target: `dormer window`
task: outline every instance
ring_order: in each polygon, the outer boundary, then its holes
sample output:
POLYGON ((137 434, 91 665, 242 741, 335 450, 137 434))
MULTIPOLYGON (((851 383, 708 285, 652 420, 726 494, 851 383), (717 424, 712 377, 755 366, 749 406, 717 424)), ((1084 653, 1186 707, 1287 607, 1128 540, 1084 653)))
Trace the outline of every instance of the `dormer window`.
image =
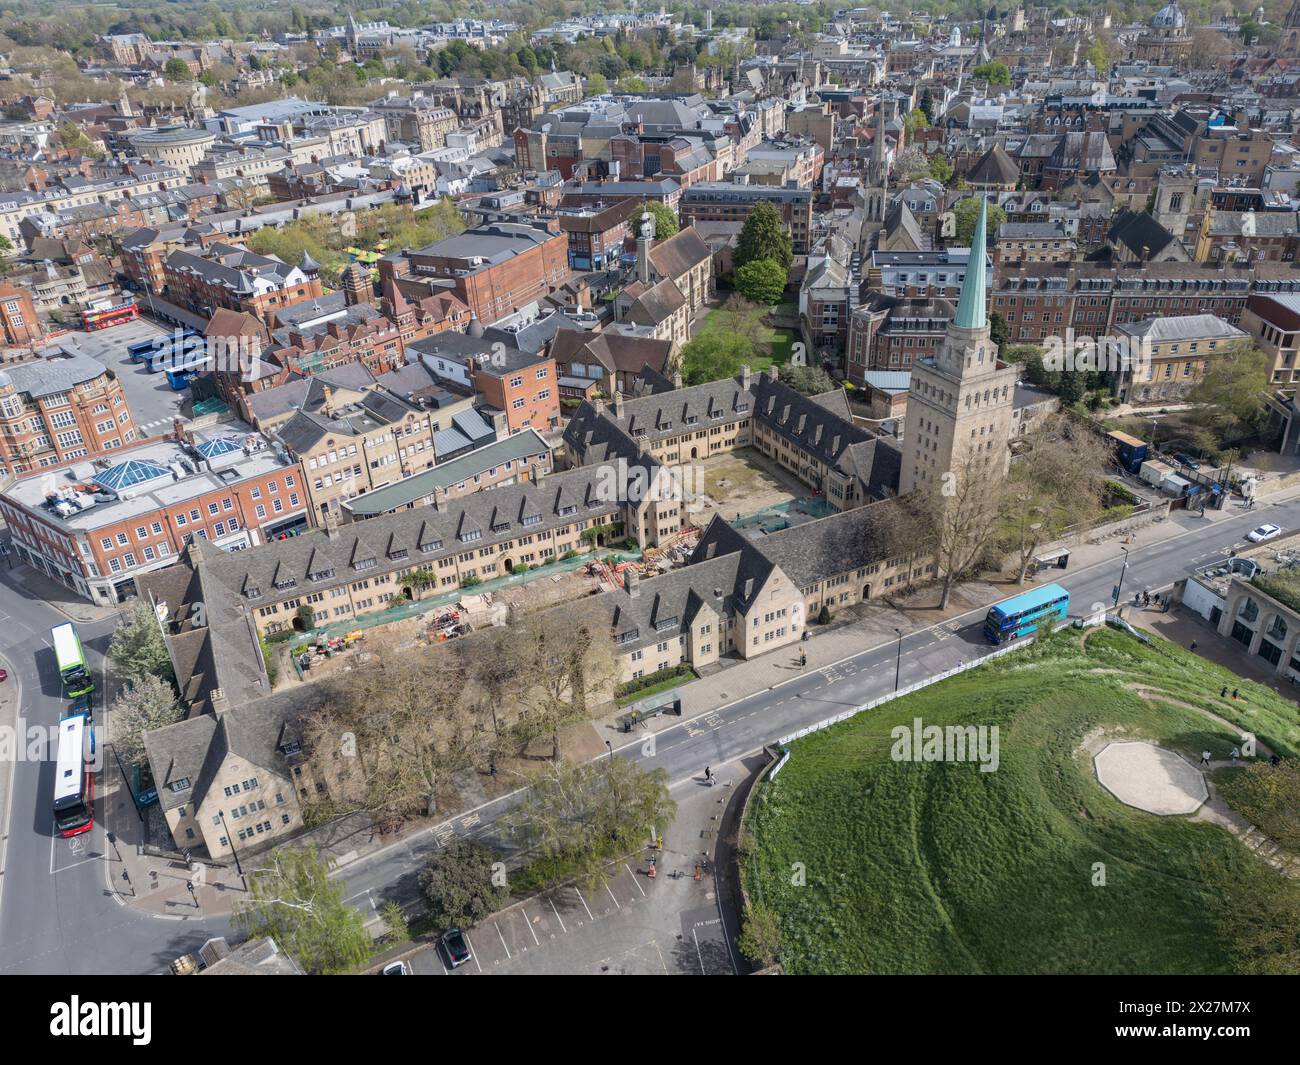
POLYGON ((566 516, 575 514, 577 510, 577 505, 570 504, 560 507, 558 513, 562 516, 566 516))
POLYGON ((354 568, 357 572, 374 568, 377 564, 377 559, 373 558, 358 559, 354 564, 354 568))
POLYGON ((187 777, 183 777, 176 780, 169 785, 174 794, 181 794, 191 789, 191 780, 187 777))
POLYGON ((262 592, 259 586, 252 586, 247 588, 245 593, 248 598, 253 599, 261 597, 262 592))
POLYGON ((522 519, 521 524, 526 527, 534 526, 540 524, 543 520, 541 515, 537 515, 525 515, 522 519))
POLYGON ((503 533, 508 531, 510 527, 510 523, 507 521, 494 523, 491 527, 493 533, 498 534, 503 533))
POLYGON ((409 554, 409 550, 402 548, 404 549, 397 549, 389 553, 388 557, 390 561, 399 561, 407 558, 409 554))
POLYGON ((442 549, 445 543, 440 539, 428 541, 419 548, 425 553, 431 553, 442 549))
POLYGON ((335 573, 334 568, 327 568, 309 574, 309 579, 313 581, 320 581, 327 580, 333 577, 335 573))
POLYGON ((474 529, 463 531, 460 535, 459 539, 464 543, 475 541, 482 538, 482 534, 481 530, 474 529))
POLYGON ((292 588, 296 586, 296 579, 292 578, 285 578, 275 582, 274 587, 278 590, 284 590, 292 588))

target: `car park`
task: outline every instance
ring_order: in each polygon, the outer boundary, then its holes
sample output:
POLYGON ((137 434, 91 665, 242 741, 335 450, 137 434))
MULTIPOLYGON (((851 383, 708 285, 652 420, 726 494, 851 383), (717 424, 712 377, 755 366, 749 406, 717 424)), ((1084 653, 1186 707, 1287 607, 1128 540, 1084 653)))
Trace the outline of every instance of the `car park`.
POLYGON ((467 938, 461 929, 451 929, 443 934, 440 941, 447 961, 451 968, 456 968, 468 962, 472 956, 467 938))

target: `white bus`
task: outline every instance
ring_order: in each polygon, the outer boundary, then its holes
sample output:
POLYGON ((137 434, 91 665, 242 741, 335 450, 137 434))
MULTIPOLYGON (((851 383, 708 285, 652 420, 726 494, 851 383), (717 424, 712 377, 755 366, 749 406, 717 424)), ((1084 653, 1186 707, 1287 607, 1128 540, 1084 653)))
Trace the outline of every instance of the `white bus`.
POLYGON ((69 837, 88 832, 93 826, 93 768, 94 740, 93 727, 85 716, 76 715, 65 718, 60 722, 53 807, 55 824, 62 837, 69 837))

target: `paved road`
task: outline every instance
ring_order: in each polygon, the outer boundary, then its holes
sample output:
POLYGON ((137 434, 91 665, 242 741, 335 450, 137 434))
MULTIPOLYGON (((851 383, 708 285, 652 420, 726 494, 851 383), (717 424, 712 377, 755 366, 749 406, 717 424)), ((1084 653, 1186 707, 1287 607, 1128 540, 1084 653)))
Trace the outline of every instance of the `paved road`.
MULTIPOLYGON (((47 763, 21 763, 17 768, 0 902, 0 973, 75 972, 139 973, 160 971, 171 958, 194 948, 210 935, 227 931, 218 922, 192 923, 143 916, 112 901, 105 888, 104 840, 99 830, 87 836, 85 852, 73 857, 65 841, 52 839, 49 813, 52 767, 47 763)), ((892 641, 657 734, 652 751, 641 736, 619 753, 649 767, 666 767, 675 793, 688 789, 707 763, 726 775, 729 763, 773 740, 893 689, 897 645, 892 641)), ((1183 513, 1169 520, 1177 539, 1131 552, 1125 589, 1162 588, 1185 576, 1189 568, 1221 557, 1257 524, 1271 520, 1286 529, 1300 528, 1300 499, 1210 522, 1183 513)), ((392 897, 405 902, 415 896, 415 875, 424 856, 456 834, 503 842, 498 821, 511 802, 508 796, 357 861, 340 871, 350 897, 367 912, 392 897)), ((61 712, 47 632, 63 615, 0 584, 0 645, 22 681, 24 714, 35 723, 52 724, 61 712)), ((983 609, 903 638, 900 670, 903 685, 989 650, 980 633, 983 609)), ((1119 575, 1122 554, 1117 544, 1113 561, 1061 574, 1061 581, 1071 592, 1076 614, 1107 600, 1119 575)), ((92 666, 99 672, 112 622, 82 628, 92 666)))
MULTIPOLYGON (((52 820, 54 764, 50 759, 23 759, 14 766, 12 797, 9 807, 0 890, 0 974, 89 973, 136 974, 162 971, 175 956, 193 950, 211 936, 228 932, 227 920, 184 921, 151 917, 118 903, 107 887, 106 841, 98 810, 94 830, 69 840, 55 835, 52 820)), ((64 708, 49 632, 68 617, 43 601, 34 600, 8 584, 0 583, 0 648, 14 669, 9 682, 22 684, 20 711, 26 727, 44 730, 57 724, 64 708)), ((104 655, 116 618, 96 625, 78 625, 90 666, 102 688, 104 655)), ((102 731, 102 707, 97 707, 97 728, 102 731)))

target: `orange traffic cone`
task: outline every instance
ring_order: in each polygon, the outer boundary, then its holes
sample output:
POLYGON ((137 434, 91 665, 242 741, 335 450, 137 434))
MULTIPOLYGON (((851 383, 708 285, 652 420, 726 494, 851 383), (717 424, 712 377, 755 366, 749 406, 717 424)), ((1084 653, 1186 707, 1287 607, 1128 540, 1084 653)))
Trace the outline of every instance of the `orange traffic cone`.
POLYGON ((701 869, 698 863, 694 866, 694 880, 697 882, 701 880, 701 869))

